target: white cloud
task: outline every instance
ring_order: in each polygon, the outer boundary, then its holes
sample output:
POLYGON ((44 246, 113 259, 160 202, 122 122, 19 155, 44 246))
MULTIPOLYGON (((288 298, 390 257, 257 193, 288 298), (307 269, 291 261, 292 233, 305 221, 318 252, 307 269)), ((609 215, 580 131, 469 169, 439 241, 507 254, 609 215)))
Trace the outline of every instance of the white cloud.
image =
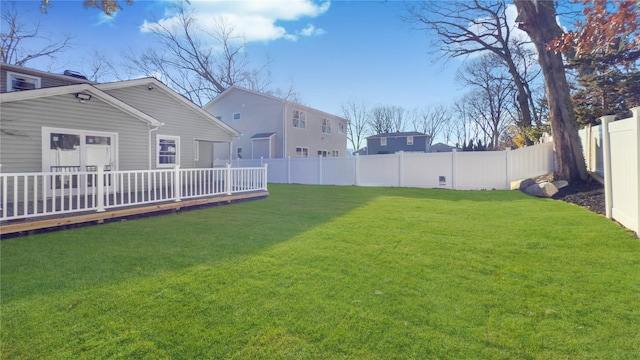
MULTIPOLYGON (((223 21, 233 30, 235 35, 241 37, 247 42, 260 42, 281 39, 296 41, 301 36, 324 35, 324 30, 317 28, 310 23, 303 29, 299 31, 290 31, 285 28, 285 22, 292 22, 307 18, 315 18, 325 13, 330 8, 330 0, 316 2, 312 0, 267 0, 261 1, 257 0, 241 1, 215 0, 211 1, 197 0, 191 0, 190 2, 199 25, 202 29, 211 31, 217 22, 223 21)), ((170 27, 177 24, 177 20, 168 12, 164 18, 157 22, 162 25, 170 27)), ((156 23, 145 21, 140 27, 141 32, 149 32, 156 23)))
POLYGON ((103 12, 100 12, 98 16, 98 21, 94 24, 95 26, 108 25, 113 25, 117 16, 118 12, 114 12, 111 17, 107 15, 103 12))

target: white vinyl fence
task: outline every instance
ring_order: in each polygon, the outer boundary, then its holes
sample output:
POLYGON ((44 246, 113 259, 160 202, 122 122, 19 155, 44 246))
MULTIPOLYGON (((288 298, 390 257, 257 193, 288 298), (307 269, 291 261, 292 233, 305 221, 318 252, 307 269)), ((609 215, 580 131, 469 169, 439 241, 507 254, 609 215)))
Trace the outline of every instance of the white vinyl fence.
MULTIPOLYGON (((269 169, 268 178, 269 183, 287 183, 335 185, 381 186, 440 188, 470 190, 493 189, 508 190, 512 181, 546 174, 554 172, 553 143, 545 143, 521 149, 502 151, 436 153, 410 153, 402 152, 394 154, 357 156, 346 158, 321 157, 305 158, 234 160, 231 165, 241 167, 250 166, 257 167, 267 164, 269 169)), ((216 165, 221 165, 225 162, 217 162, 216 165)))
POLYGON ((606 212, 607 218, 612 218, 633 231, 640 234, 640 106, 632 109, 633 117, 614 122, 615 116, 605 116, 601 118, 602 125, 581 130, 580 135, 582 139, 588 170, 599 174, 605 178, 606 212))
POLYGON ((122 207, 137 206, 154 203, 220 195, 229 195, 267 189, 267 165, 262 167, 246 168, 233 168, 229 166, 221 168, 195 169, 181 169, 177 167, 171 169, 124 171, 106 171, 101 167, 92 172, 10 173, 0 174, 0 220, 7 220, 58 215, 87 211, 99 212, 122 207))

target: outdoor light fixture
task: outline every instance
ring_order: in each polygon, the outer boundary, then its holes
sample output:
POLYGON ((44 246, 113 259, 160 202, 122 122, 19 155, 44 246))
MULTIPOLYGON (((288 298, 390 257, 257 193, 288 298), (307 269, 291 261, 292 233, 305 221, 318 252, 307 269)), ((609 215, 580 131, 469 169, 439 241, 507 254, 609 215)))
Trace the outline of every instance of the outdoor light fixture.
POLYGON ((77 93, 76 96, 80 101, 81 102, 87 101, 91 99, 92 96, 90 94, 82 93, 77 93))

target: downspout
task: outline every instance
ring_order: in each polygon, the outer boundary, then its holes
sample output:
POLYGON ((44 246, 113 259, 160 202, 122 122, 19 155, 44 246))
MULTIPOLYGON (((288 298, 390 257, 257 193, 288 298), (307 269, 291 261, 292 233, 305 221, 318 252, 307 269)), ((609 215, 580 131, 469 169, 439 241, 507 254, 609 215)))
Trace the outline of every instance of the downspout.
POLYGON ((159 126, 153 128, 149 127, 148 136, 148 150, 149 154, 148 161, 148 170, 152 170, 152 160, 153 154, 152 147, 153 149, 152 142, 152 134, 150 134, 154 131, 157 131, 159 128, 159 126))

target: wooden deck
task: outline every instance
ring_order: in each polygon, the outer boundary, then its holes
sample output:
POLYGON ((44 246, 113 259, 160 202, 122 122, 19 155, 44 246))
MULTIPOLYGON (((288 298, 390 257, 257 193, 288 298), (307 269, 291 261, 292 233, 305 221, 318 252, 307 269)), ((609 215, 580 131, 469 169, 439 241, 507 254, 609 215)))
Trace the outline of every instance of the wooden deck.
POLYGON ((171 212, 200 206, 224 204, 229 203, 263 198, 269 195, 269 191, 255 191, 251 192, 228 195, 222 195, 195 199, 185 200, 177 202, 173 201, 150 205, 136 206, 114 210, 108 210, 104 212, 98 212, 92 211, 58 216, 53 218, 49 216, 45 219, 33 218, 4 221, 0 224, 0 235, 25 235, 33 233, 39 230, 62 228, 63 229, 69 226, 84 224, 99 224, 110 220, 126 218, 135 216, 160 214, 166 212, 171 212))

